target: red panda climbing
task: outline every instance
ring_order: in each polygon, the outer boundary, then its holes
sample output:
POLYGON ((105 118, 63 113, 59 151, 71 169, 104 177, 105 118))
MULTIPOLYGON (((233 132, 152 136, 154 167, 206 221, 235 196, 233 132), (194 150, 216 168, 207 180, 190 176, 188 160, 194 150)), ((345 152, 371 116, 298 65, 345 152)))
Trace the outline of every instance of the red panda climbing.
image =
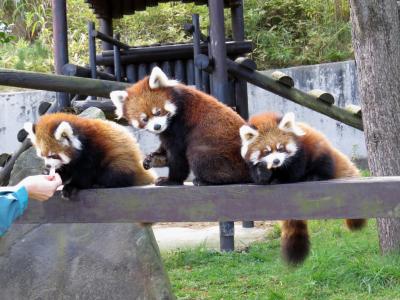
MULTIPOLYGON (((253 181, 259 184, 288 183, 307 181, 314 181, 348 177, 359 177, 359 171, 345 155, 333 147, 323 134, 303 123, 297 123, 293 113, 287 113, 283 117, 275 113, 268 112, 251 117, 248 123, 240 128, 240 134, 242 142, 241 154, 249 166, 253 181)), ((302 262, 309 253, 309 238, 307 228, 307 222, 303 220, 283 220, 281 241, 283 257, 289 262, 295 264, 302 262)), ((349 229, 354 230, 361 229, 367 221, 363 219, 347 219, 346 223, 349 229)))
POLYGON ((26 123, 24 127, 37 152, 38 156, 44 159, 46 167, 56 169, 64 183, 63 196, 69 198, 76 189, 84 189, 96 187, 108 188, 115 187, 123 187, 135 185, 144 185, 154 183, 155 178, 152 173, 143 168, 140 150, 135 140, 125 128, 113 122, 95 119, 88 119, 70 114, 56 113, 42 116, 36 124, 26 123))
POLYGON ((134 127, 148 130, 159 135, 161 143, 160 148, 145 159, 145 167, 149 169, 155 159, 166 156, 166 162, 169 168, 169 174, 167 178, 158 178, 156 185, 181 185, 192 170, 195 177, 194 184, 199 185, 239 183, 252 181, 247 166, 240 155, 241 142, 239 134, 239 128, 246 123, 237 113, 211 96, 195 89, 176 82, 167 78, 160 68, 156 67, 152 71, 151 75, 138 82, 125 91, 115 91, 110 94, 111 99, 116 107, 116 113, 118 117, 125 117, 134 127))

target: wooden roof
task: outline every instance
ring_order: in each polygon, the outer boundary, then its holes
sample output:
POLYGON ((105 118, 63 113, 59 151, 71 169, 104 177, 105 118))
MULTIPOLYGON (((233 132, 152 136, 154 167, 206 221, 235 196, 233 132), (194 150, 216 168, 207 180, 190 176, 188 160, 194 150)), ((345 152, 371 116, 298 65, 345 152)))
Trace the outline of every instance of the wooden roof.
MULTIPOLYGON (((113 18, 120 18, 124 15, 128 15, 133 14, 137 11, 143 11, 148 7, 157 6, 159 3, 172 2, 195 3, 197 5, 205 5, 209 2, 206 0, 183 0, 179 1, 161 0, 115 0, 111 1, 107 0, 85 0, 93 10, 97 17, 104 18, 112 17, 113 18)), ((224 0, 226 7, 230 7, 235 5, 240 1, 232 0, 224 0)))

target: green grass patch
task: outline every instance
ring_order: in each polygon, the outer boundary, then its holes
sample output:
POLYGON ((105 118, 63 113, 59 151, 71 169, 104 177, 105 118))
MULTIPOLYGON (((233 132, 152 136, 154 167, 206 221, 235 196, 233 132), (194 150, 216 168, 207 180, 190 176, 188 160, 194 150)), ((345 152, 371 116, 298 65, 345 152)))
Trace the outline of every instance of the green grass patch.
POLYGON ((343 221, 310 221, 310 227, 312 246, 311 254, 303 265, 297 268, 289 267, 280 258, 280 242, 275 233, 269 236, 269 241, 253 244, 247 252, 221 253, 200 248, 189 250, 176 251, 163 254, 164 261, 171 280, 174 292, 179 299, 352 299, 400 299, 400 256, 396 255, 388 256, 381 256, 379 252, 376 224, 375 220, 370 220, 367 228, 360 232, 350 232, 344 228, 343 221))

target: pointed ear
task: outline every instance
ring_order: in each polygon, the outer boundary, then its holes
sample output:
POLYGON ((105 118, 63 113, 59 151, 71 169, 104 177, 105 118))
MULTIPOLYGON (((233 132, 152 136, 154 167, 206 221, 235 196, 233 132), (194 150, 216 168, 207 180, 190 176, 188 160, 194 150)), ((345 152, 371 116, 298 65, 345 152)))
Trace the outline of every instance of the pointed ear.
POLYGON ((278 126, 279 129, 285 132, 289 132, 294 134, 297 136, 301 136, 305 135, 305 133, 301 128, 301 127, 296 124, 295 120, 295 116, 293 112, 289 112, 284 115, 281 121, 278 126))
POLYGON ((54 135, 55 137, 58 141, 62 141, 63 139, 67 139, 71 140, 73 137, 73 130, 71 126, 68 122, 64 121, 60 123, 55 131, 54 135))
POLYGON ((34 124, 30 122, 26 122, 25 124, 24 122, 24 130, 28 133, 28 137, 32 142, 33 143, 37 142, 36 141, 35 129, 35 125, 34 124))
POLYGON ((167 75, 158 67, 154 67, 149 78, 149 85, 151 89, 155 89, 165 87, 171 87, 176 86, 178 82, 176 80, 172 80, 168 79, 167 75))
POLYGON ((58 126, 55 131, 54 135, 56 140, 60 141, 63 145, 75 147, 73 148, 80 150, 82 147, 81 143, 78 137, 74 135, 73 130, 71 124, 65 121, 62 121, 58 126))
POLYGON ((122 118, 123 116, 123 107, 124 103, 128 96, 128 93, 124 90, 119 90, 117 91, 112 91, 110 94, 110 98, 116 108, 115 113, 116 114, 118 119, 122 118))
POLYGON ((257 130, 247 125, 243 125, 240 129, 240 138, 241 136, 242 143, 251 143, 259 134, 257 130))

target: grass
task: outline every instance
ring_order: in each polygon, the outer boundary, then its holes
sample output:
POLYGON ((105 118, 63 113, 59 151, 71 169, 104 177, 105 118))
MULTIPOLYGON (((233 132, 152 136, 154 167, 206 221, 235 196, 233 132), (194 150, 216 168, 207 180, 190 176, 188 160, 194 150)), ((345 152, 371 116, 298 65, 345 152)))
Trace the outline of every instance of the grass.
POLYGON ((341 220, 331 220, 329 221, 310 221, 310 227, 312 246, 311 254, 303 265, 297 268, 288 267, 281 259, 280 255, 279 234, 275 229, 266 242, 253 244, 246 252, 238 253, 220 253, 202 248, 163 253, 164 262, 172 283, 174 292, 178 299, 312 299, 349 299, 353 300, 362 299, 400 299, 400 255, 381 256, 379 252, 376 224, 375 220, 370 220, 367 228, 360 232, 353 233, 345 229, 341 220))

